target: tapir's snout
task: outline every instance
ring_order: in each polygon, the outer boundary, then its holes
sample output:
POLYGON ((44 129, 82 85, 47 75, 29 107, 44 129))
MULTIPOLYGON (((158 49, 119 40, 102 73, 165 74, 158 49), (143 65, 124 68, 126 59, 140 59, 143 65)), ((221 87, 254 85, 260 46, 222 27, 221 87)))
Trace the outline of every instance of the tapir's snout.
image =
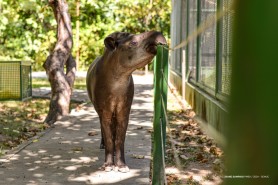
POLYGON ((157 33, 155 41, 157 45, 167 45, 167 42, 165 38, 162 34, 163 33, 157 32, 158 34, 157 33))
POLYGON ((150 53, 155 55, 157 51, 157 46, 160 45, 167 45, 167 42, 165 38, 161 32, 152 31, 150 32, 146 32, 144 36, 145 36, 146 43, 145 45, 146 51, 150 53))

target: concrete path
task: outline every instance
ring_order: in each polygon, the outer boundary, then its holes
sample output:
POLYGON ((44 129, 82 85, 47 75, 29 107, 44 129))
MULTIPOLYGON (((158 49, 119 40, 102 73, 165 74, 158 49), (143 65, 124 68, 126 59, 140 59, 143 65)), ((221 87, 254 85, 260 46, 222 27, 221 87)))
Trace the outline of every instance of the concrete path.
POLYGON ((25 143, 0 160, 0 185, 58 185, 115 184, 120 185, 149 184, 151 149, 151 135, 149 131, 152 127, 153 106, 152 101, 153 101, 151 89, 153 81, 151 75, 144 76, 134 75, 135 85, 135 93, 125 145, 125 149, 126 161, 131 171, 127 173, 113 172, 105 172, 98 170, 104 161, 104 150, 99 150, 100 138, 100 129, 99 120, 95 111, 91 104, 87 104, 76 110, 72 111, 71 115, 55 123, 55 127, 48 130, 38 138, 33 138, 29 143, 25 143), (91 136, 87 134, 92 131, 97 135, 91 136))

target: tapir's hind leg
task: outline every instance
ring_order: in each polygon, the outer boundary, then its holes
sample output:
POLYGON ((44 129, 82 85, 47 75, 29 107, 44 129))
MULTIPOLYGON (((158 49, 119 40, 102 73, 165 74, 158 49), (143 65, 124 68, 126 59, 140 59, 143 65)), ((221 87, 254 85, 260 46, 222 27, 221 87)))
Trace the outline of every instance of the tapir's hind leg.
POLYGON ((101 117, 99 118, 100 120, 101 134, 101 138, 100 149, 105 149, 104 138, 102 124, 101 126, 102 121, 101 117))

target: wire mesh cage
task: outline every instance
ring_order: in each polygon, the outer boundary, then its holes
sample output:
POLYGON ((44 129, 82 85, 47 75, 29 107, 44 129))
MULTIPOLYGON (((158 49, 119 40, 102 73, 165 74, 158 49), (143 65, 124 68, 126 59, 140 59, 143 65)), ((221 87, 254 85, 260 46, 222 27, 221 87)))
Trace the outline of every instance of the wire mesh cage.
POLYGON ((0 61, 0 101, 7 100, 24 100, 32 97, 32 90, 31 69, 31 62, 25 61, 0 61))
MULTIPOLYGON (((188 52, 189 56, 188 58, 189 68, 191 72, 191 75, 192 79, 196 80, 196 71, 197 65, 196 67, 197 51, 197 40, 196 38, 191 42, 189 43, 188 52)), ((188 5, 189 11, 189 25, 188 23, 189 29, 189 34, 192 34, 197 28, 197 20, 198 12, 197 1, 189 1, 189 7, 188 5)))
POLYGON ((230 93, 231 79, 232 71, 231 66, 232 60, 231 55, 232 57, 232 35, 233 15, 234 17, 232 10, 228 10, 228 7, 230 7, 232 2, 231 0, 224 0, 223 3, 223 10, 229 12, 223 17, 222 26, 222 66, 221 83, 221 87, 220 91, 225 94, 229 95, 230 93))
MULTIPOLYGON (((209 87, 214 89, 215 88, 216 78, 216 24, 214 24, 203 32, 200 37, 200 82, 209 87)), ((216 13, 217 7, 217 0, 212 0, 208 1, 201 1, 200 8, 200 21, 203 22, 207 21, 207 19, 212 19, 211 17, 216 13)))

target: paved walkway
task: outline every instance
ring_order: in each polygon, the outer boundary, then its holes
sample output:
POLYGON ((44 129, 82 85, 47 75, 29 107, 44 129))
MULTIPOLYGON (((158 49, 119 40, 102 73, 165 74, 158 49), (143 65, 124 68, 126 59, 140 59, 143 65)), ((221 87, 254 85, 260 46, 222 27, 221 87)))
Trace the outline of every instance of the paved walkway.
MULTIPOLYGON (((126 161, 131 171, 127 173, 113 172, 104 172, 97 169, 104 163, 104 150, 99 149, 100 139, 100 127, 98 117, 91 104, 85 105, 79 109, 72 111, 70 116, 66 117, 62 120, 55 123, 55 127, 47 130, 41 137, 32 139, 29 143, 25 143, 0 160, 0 185, 64 185, 107 184, 127 185, 132 184, 149 184, 150 163, 151 153, 151 136, 149 131, 152 127, 151 121, 153 114, 152 94, 151 92, 153 80, 151 75, 144 76, 134 75, 135 87, 135 93, 126 140, 125 149, 126 161), (97 135, 91 136, 87 134, 92 131, 97 135)), ((77 97, 79 92, 84 99, 84 92, 75 91, 77 97)))

